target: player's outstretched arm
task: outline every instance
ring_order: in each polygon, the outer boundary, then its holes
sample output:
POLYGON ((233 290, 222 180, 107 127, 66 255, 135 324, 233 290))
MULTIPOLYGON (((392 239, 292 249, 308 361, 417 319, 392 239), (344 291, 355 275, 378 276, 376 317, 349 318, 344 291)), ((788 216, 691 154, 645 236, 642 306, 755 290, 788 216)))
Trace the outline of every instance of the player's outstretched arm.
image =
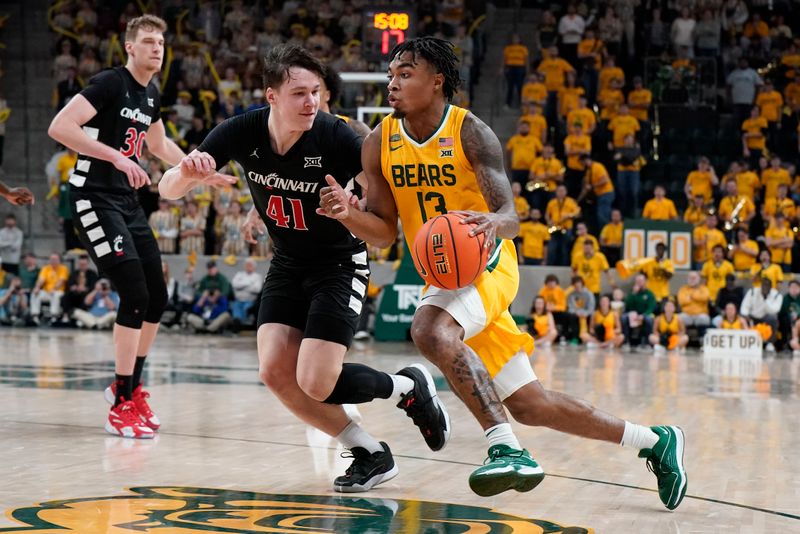
POLYGON ((217 165, 213 157, 207 153, 195 150, 180 160, 179 164, 166 171, 158 185, 160 195, 164 198, 173 200, 181 198, 192 189, 202 183, 216 187, 236 184, 237 177, 221 174, 216 172, 217 165))
POLYGON ((8 200, 11 204, 20 206, 29 204, 33 205, 35 201, 33 194, 30 190, 24 187, 9 187, 0 180, 0 195, 8 200))
POLYGON ((130 184, 134 189, 150 183, 148 175, 137 163, 126 157, 116 148, 111 147, 92 138, 84 132, 82 127, 97 114, 97 110, 83 95, 79 94, 72 98, 68 104, 53 118, 48 130, 48 135, 55 140, 81 154, 94 158, 110 162, 120 171, 126 174, 130 184))
POLYGON ((486 233, 485 243, 487 247, 493 248, 495 238, 512 239, 519 234, 519 220, 515 210, 510 184, 504 169, 504 156, 502 147, 497 137, 489 127, 470 112, 462 124, 461 139, 464 152, 475 172, 480 189, 492 213, 467 212, 470 216, 464 219, 462 223, 478 223, 471 234, 486 233))
POLYGON ((394 243, 397 233, 397 208, 389 186, 383 177, 381 167, 381 126, 379 125, 365 140, 362 146, 362 167, 367 180, 367 211, 360 211, 353 206, 347 193, 331 176, 325 177, 329 185, 320 191, 320 207, 316 213, 338 220, 355 236, 373 245, 384 248, 394 243))
POLYGON ((185 154, 177 144, 167 137, 163 122, 160 118, 159 120, 150 125, 145 138, 149 151, 156 156, 171 166, 177 166, 185 155, 185 154))

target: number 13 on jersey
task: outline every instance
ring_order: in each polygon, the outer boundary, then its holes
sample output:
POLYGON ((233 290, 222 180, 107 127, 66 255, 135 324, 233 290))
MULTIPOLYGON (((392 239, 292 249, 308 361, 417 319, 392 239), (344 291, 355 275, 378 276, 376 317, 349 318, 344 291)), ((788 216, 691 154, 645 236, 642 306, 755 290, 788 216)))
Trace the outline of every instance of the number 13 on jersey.
POLYGON ((439 214, 445 215, 447 212, 444 195, 436 192, 428 192, 424 194, 421 192, 417 192, 417 198, 421 213, 422 221, 424 224, 430 218, 439 214))

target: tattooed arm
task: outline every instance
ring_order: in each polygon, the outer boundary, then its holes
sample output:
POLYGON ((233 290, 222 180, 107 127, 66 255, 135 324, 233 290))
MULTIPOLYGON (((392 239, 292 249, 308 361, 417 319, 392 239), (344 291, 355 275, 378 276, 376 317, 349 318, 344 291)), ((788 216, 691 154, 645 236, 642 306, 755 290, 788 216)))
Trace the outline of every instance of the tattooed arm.
POLYGON ((464 152, 475 172, 479 186, 491 212, 490 213, 468 212, 470 216, 463 222, 468 223, 473 222, 479 224, 471 233, 477 234, 482 232, 486 234, 485 247, 493 248, 495 238, 512 239, 519 234, 519 219, 516 213, 510 183, 505 172, 503 149, 497 137, 491 129, 470 112, 462 124, 461 139, 464 152))

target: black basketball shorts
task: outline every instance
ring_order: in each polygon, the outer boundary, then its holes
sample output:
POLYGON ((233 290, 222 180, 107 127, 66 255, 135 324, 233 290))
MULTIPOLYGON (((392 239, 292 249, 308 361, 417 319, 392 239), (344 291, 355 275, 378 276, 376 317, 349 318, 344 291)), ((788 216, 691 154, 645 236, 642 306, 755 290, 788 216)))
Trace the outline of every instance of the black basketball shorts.
POLYGON ((73 189, 70 201, 74 226, 82 243, 97 267, 101 271, 128 260, 138 260, 142 262, 160 262, 160 252, 155 238, 144 213, 135 195, 118 195, 94 193, 78 193, 73 189))
POLYGON ((356 329, 366 296, 369 274, 366 252, 360 252, 337 262, 324 261, 312 266, 299 266, 277 256, 273 259, 262 290, 258 321, 258 326, 269 323, 284 324, 303 331, 303 337, 326 340, 349 347, 356 329))

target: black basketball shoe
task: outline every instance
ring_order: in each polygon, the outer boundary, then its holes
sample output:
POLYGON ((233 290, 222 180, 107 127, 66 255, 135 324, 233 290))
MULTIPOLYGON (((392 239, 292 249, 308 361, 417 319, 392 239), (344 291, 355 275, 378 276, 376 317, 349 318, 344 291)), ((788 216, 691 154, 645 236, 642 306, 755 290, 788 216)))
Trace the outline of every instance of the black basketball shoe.
POLYGON ((369 453, 365 448, 355 447, 341 455, 346 458, 352 457, 353 461, 346 471, 344 476, 337 477, 334 481, 334 491, 348 493, 364 492, 379 484, 395 477, 398 473, 398 469, 393 459, 389 446, 384 442, 379 442, 384 450, 379 452, 369 453))
POLYGON ((433 378, 424 366, 420 364, 414 364, 400 370, 396 374, 410 378, 414 381, 414 388, 408 394, 402 395, 397 407, 403 409, 419 429, 429 448, 434 451, 441 450, 446 444, 450 436, 450 418, 444 406, 440 401, 435 388, 433 378))

